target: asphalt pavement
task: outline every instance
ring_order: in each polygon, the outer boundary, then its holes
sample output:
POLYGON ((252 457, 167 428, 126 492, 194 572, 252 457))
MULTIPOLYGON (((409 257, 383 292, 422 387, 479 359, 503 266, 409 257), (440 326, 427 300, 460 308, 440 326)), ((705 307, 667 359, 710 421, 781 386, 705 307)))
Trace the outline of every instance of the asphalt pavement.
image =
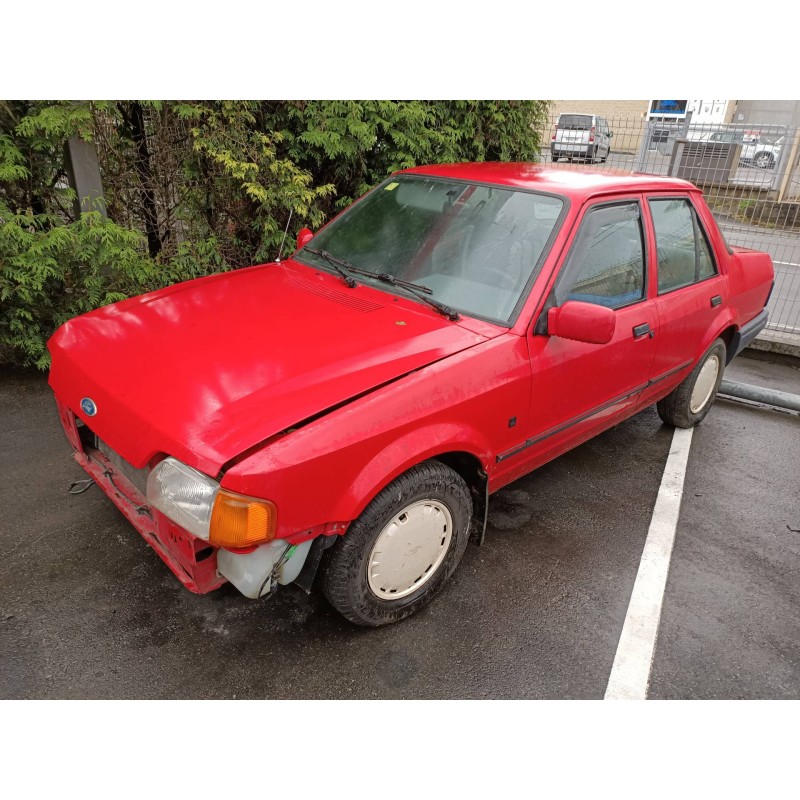
MULTIPOLYGON (((13 698, 603 698, 673 434, 650 408, 502 490, 492 498, 485 546, 471 546, 448 586, 425 610, 400 624, 371 631, 353 627, 332 611, 321 596, 289 585, 268 601, 248 601, 228 586, 203 597, 187 592, 97 487, 77 496, 66 494, 69 483, 84 476, 72 459, 43 374, 1 372, 0 399, 5 424, 0 431, 0 547, 0 697, 13 698)), ((800 472, 797 467, 800 418, 720 399, 695 433, 652 673, 650 697, 800 698, 800 472)), ((789 358, 776 362, 739 357, 725 376, 800 394, 800 368, 789 358)))

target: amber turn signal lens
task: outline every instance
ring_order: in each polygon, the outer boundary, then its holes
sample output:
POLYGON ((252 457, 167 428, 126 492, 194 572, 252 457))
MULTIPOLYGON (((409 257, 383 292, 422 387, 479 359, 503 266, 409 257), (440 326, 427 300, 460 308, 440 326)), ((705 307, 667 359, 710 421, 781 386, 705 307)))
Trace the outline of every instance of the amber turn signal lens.
POLYGON ((220 489, 215 499, 210 522, 209 543, 215 546, 231 549, 246 547, 263 543, 273 539, 275 535, 276 511, 274 504, 268 501, 243 496, 220 489))

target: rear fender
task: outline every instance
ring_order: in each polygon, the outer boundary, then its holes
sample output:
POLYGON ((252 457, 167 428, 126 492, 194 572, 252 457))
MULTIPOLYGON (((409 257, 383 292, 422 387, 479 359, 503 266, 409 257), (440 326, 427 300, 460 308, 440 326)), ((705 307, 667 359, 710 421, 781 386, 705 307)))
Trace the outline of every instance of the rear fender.
POLYGON ((735 300, 737 315, 737 327, 740 327, 755 317, 765 307, 775 278, 772 260, 769 254, 738 247, 734 247, 728 262, 728 282, 729 296, 735 300))
POLYGON ((729 343, 723 335, 726 330, 732 327, 738 330, 739 326, 738 322, 739 316, 738 309, 734 306, 730 306, 725 308, 719 317, 715 318, 709 326, 701 340, 701 346, 695 355, 694 362, 697 362, 716 339, 722 337, 725 341, 727 347, 729 343))

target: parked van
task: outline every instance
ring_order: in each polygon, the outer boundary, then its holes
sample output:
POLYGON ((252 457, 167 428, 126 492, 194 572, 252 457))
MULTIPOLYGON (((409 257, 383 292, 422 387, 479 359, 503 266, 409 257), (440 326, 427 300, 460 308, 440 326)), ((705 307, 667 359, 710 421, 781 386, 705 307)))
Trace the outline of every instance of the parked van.
POLYGON ((590 114, 572 113, 560 114, 551 143, 551 155, 554 162, 561 158, 566 158, 570 161, 577 159, 588 161, 592 163, 596 161, 605 162, 610 152, 610 140, 613 135, 605 118, 590 114))

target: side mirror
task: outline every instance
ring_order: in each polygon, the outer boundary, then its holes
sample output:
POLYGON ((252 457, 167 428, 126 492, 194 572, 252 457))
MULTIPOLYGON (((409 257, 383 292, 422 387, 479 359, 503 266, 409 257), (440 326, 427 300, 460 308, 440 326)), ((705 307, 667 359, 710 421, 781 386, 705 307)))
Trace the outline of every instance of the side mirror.
POLYGON ((297 239, 297 245, 298 249, 304 247, 313 237, 313 232, 309 229, 304 227, 298 232, 297 239))
POLYGON ((608 135, 610 139, 611 138, 612 138, 614 134, 612 133, 614 132, 609 131, 608 135))
POLYGON ((549 309, 547 317, 547 331, 549 335, 582 342, 596 344, 606 344, 612 340, 615 330, 616 316, 613 310, 604 306, 571 300, 560 306, 549 309))

